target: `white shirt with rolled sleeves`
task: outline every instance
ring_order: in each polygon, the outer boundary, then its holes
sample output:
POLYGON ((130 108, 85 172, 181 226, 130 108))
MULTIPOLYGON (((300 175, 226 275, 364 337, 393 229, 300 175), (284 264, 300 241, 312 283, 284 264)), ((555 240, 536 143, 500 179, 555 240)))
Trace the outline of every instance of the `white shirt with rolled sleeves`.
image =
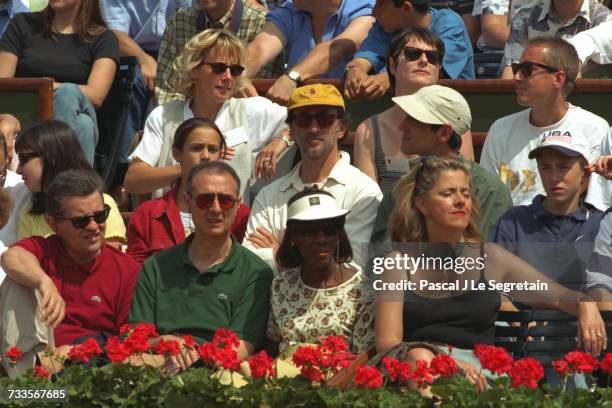
MULTIPOLYGON (((360 260, 363 254, 362 247, 369 242, 378 207, 383 195, 377 183, 358 169, 350 164, 350 156, 342 151, 340 159, 333 168, 328 178, 321 182, 308 184, 302 182, 299 175, 302 163, 297 164, 292 171, 284 177, 263 188, 255 198, 248 223, 246 238, 260 227, 270 231, 280 244, 285 232, 287 220, 287 203, 292 196, 301 191, 306 187, 316 184, 320 188, 332 194, 341 208, 350 210, 346 217, 345 229, 353 250, 355 260, 360 260)), ((258 255, 276 271, 276 266, 271 248, 255 248, 251 242, 245 239, 243 245, 258 255)), ((363 268, 362 262, 352 262, 357 266, 363 268)))
MULTIPOLYGON (((285 107, 278 105, 263 97, 256 97, 244 98, 245 107, 250 129, 249 139, 253 150, 256 151, 262 148, 269 142, 270 138, 288 126, 284 123, 288 112, 285 107)), ((154 109, 146 120, 142 140, 129 158, 132 160, 136 157, 152 166, 156 166, 159 160, 164 138, 163 104, 154 109)), ((225 101, 221 107, 214 121, 221 130, 229 114, 229 101, 225 101)), ((186 100, 184 106, 184 121, 195 116, 190 108, 191 100, 186 100)))

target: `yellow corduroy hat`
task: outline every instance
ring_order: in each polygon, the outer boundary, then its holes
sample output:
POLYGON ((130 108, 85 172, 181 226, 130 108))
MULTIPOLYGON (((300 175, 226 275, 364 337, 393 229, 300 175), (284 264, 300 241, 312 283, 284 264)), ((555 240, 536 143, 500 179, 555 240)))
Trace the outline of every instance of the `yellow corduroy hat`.
POLYGON ((345 104, 342 96, 335 86, 328 84, 312 84, 296 88, 290 96, 287 107, 288 111, 298 108, 308 106, 334 106, 339 107, 345 110, 345 104))

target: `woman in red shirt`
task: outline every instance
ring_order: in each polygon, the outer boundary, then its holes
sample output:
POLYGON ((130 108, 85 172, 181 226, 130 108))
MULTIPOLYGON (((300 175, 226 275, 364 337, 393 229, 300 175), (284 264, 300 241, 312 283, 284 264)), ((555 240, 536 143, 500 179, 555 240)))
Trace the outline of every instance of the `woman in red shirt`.
MULTIPOLYGON (((174 188, 158 199, 150 200, 143 203, 135 209, 131 217, 127 233, 128 248, 127 253, 141 263, 149 256, 159 251, 178 244, 184 241, 186 236, 193 232, 194 226, 186 199, 186 192, 187 178, 192 168, 203 161, 216 161, 221 159, 226 146, 225 140, 219 128, 211 121, 205 118, 195 117, 185 121, 176 130, 172 147, 172 153, 175 160, 179 163, 181 170, 181 177, 175 184, 174 188)), ((243 239, 250 211, 245 205, 241 204, 237 212, 236 219, 232 228, 232 233, 240 243, 243 239)))

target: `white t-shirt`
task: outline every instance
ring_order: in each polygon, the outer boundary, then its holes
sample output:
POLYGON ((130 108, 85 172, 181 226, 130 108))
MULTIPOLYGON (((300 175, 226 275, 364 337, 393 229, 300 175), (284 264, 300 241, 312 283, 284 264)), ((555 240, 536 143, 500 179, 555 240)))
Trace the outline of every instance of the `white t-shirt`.
MULTIPOLYGON (((590 178, 586 201, 602 211, 605 211, 612 206, 612 180, 608 180, 594 173, 590 178)), ((601 144, 601 148, 597 156, 612 155, 612 128, 611 128, 601 144)))
POLYGON ((30 205, 31 199, 31 194, 24 183, 20 175, 12 171, 8 170, 4 188, 9 194, 13 201, 13 207, 6 225, 0 230, 0 240, 4 245, 9 246, 16 242, 18 239, 18 227, 20 214, 30 205))
MULTIPOLYGON (((277 130, 285 121, 287 114, 287 108, 272 102, 266 98, 258 96, 244 99, 246 113, 250 130, 249 139, 252 151, 258 151, 266 145, 277 130)), ((151 166, 156 166, 159 160, 164 138, 163 131, 164 126, 163 119, 163 113, 164 105, 160 105, 153 110, 146 120, 142 140, 128 159, 132 160, 137 157, 151 166)), ((215 119, 215 124, 222 129, 229 113, 227 100, 222 106, 215 119)), ((184 121, 195 116, 189 106, 191 101, 187 100, 184 105, 184 121)), ((169 138, 175 135, 168 135, 169 138)))
POLYGON ((606 120, 579 107, 570 104, 567 113, 559 122, 547 127, 535 127, 529 123, 530 109, 525 110, 499 119, 494 122, 489 131, 481 154, 480 165, 486 169, 498 175, 508 188, 511 194, 514 205, 529 205, 537 194, 545 194, 538 172, 536 160, 528 159, 528 153, 537 146, 541 134, 546 131, 559 128, 568 129, 574 129, 582 133, 590 142, 590 154, 589 161, 593 161, 599 154, 602 141, 609 131, 609 126, 606 120))

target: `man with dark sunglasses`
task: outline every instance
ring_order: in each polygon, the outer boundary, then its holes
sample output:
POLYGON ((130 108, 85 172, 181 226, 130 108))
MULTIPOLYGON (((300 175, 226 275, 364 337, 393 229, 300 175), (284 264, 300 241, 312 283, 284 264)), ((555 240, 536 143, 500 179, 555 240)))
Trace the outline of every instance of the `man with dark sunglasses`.
MULTIPOLYGON (((548 37, 539 37, 529 41, 518 62, 514 62, 510 68, 514 74, 513 79, 516 86, 516 97, 518 104, 529 109, 498 119, 490 128, 482 151, 480 163, 483 167, 497 175, 506 185, 512 197, 514 205, 529 205, 538 194, 543 194, 544 190, 536 163, 528 157, 529 152, 535 147, 542 133, 559 129, 570 129, 586 136, 589 146, 589 161, 593 161, 600 152, 600 146, 609 133, 609 126, 605 119, 567 102, 567 97, 573 89, 580 67, 580 62, 576 51, 572 45, 563 39, 548 37)), ((602 210, 608 209, 595 191, 586 197, 586 202, 602 210)), ((590 185, 599 184, 601 175, 593 174, 590 179, 590 185)))
POLYGON ((505 67, 502 73, 502 78, 512 78, 511 64, 518 62, 521 55, 530 39, 543 36, 568 39, 581 32, 588 31, 607 21, 612 21, 612 11, 598 0, 536 0, 530 2, 517 10, 510 22, 510 33, 504 49, 504 63, 505 67))
POLYGON ((351 211, 347 216, 345 226, 354 254, 355 264, 359 267, 363 244, 368 242, 377 208, 382 196, 380 189, 375 181, 350 164, 350 158, 348 154, 339 150, 338 141, 343 138, 347 128, 344 100, 338 90, 333 85, 315 84, 297 88, 291 95, 288 106, 288 121, 291 132, 301 153, 302 161, 287 175, 263 188, 255 198, 250 216, 244 245, 250 249, 276 269, 275 254, 284 235, 287 218, 287 201, 294 195, 308 186, 316 185, 332 194, 342 208, 351 211))
POLYGON ((63 368, 62 362, 73 345, 91 337, 100 339, 119 333, 119 328, 125 323, 137 277, 139 265, 128 256, 104 242, 105 223, 109 212, 102 199, 102 184, 98 174, 81 170, 68 170, 57 175, 46 192, 47 222, 55 234, 48 237, 33 236, 19 241, 2 255, 2 265, 8 277, 0 288, 0 353, 15 345, 27 354, 15 367, 3 366, 11 377, 32 367, 38 357, 46 368, 55 372, 63 368), (47 347, 55 348, 51 357, 41 355, 47 347), (61 362, 49 360, 57 357, 61 362))
MULTIPOLYGON (((439 36, 444 44, 445 51, 442 63, 442 77, 447 77, 453 79, 471 79, 475 78, 472 46, 462 18, 454 11, 447 9, 438 10, 431 8, 429 0, 377 0, 373 13, 377 20, 354 58, 346 67, 345 95, 352 99, 366 98, 375 99, 382 96, 390 87, 389 79, 386 72, 386 65, 389 45, 396 36, 403 30, 410 27, 418 27, 427 29, 439 36)), ((411 58, 417 58, 416 54, 412 53, 411 58)))
MULTIPOLYGON (((216 329, 226 327, 235 332, 241 342, 237 349, 239 359, 244 359, 263 346, 269 311, 269 293, 273 274, 268 265, 251 252, 240 245, 230 233, 240 201, 240 180, 235 171, 225 162, 216 161, 197 164, 189 173, 186 196, 195 230, 184 242, 169 249, 156 253, 145 261, 141 270, 127 322, 134 323, 144 322, 154 324, 164 339, 178 340, 182 345, 184 341, 179 335, 192 335, 198 342, 211 341, 216 329)), ((197 361, 198 356, 194 349, 181 346, 181 354, 172 358, 171 362, 179 369, 185 369, 197 361)))

